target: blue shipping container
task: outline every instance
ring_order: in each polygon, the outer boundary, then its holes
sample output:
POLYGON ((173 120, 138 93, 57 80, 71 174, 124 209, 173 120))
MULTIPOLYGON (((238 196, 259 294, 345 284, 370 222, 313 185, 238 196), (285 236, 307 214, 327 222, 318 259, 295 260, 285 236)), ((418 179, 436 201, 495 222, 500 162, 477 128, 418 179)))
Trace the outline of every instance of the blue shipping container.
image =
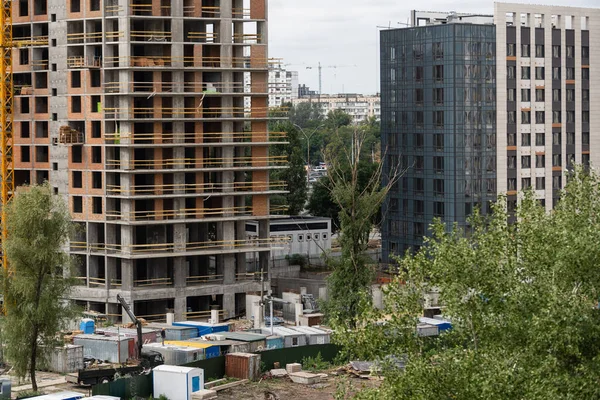
POLYGON ((227 323, 213 324, 203 322, 193 321, 181 321, 179 322, 174 322, 173 325, 176 326, 195 327, 198 331, 198 337, 213 333, 224 332, 229 331, 230 324, 227 323))
POLYGON ((284 348, 284 338, 280 336, 268 336, 266 340, 266 346, 267 350, 277 349, 281 349, 284 348))
POLYGON ((433 318, 420 317, 419 320, 420 322, 438 327, 439 332, 440 332, 452 329, 452 325, 449 321, 433 319, 433 318))
POLYGON ((93 319, 89 318, 85 318, 81 320, 79 327, 81 331, 85 334, 94 334, 95 332, 95 322, 93 319))

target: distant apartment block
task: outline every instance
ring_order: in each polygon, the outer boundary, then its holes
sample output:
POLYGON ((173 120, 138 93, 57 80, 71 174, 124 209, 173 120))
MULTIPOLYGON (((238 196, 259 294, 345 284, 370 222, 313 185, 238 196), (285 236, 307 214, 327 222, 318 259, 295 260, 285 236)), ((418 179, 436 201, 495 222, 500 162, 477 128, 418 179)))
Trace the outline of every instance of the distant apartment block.
POLYGON ((382 227, 384 261, 391 255, 419 248, 434 216, 466 228, 468 217, 476 207, 485 215, 499 194, 507 194, 509 212, 515 211, 520 189, 532 188, 540 202, 549 211, 556 205, 570 169, 576 164, 598 165, 600 161, 600 135, 594 134, 600 127, 600 115, 591 113, 600 103, 600 90, 593 89, 600 76, 596 71, 600 64, 600 9, 496 3, 494 15, 420 12, 412 12, 413 27, 381 31, 382 150, 387 151, 383 169, 389 172, 397 164, 408 169, 389 194, 384 207, 385 222, 382 227))
POLYGON ((308 102, 320 104, 325 115, 331 111, 340 110, 350 115, 354 123, 358 123, 366 120, 372 117, 379 119, 381 115, 380 95, 367 96, 360 94, 338 94, 336 95, 316 95, 316 97, 304 97, 296 99, 292 102, 294 106, 308 102))

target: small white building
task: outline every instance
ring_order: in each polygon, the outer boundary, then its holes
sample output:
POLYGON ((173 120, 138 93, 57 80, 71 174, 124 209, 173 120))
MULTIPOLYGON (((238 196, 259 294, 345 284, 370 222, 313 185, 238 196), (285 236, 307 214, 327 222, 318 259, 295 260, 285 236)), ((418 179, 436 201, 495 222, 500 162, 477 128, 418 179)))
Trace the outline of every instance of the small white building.
POLYGON ((169 399, 178 400, 191 400, 192 393, 200 391, 204 388, 204 371, 199 368, 192 368, 177 366, 165 365, 161 365, 153 368, 153 398, 159 398, 162 394, 169 399))

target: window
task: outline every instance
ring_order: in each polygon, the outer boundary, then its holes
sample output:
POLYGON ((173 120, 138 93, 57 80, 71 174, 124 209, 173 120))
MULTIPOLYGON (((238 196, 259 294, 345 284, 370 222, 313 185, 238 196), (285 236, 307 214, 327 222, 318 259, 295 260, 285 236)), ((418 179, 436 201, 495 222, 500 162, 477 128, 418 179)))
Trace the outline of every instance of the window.
POLYGON ((529 111, 523 111, 521 112, 522 116, 522 120, 521 123, 524 124, 530 124, 531 120, 531 112, 529 111))
POLYGON ((72 146, 71 148, 70 146, 71 152, 71 162, 74 163, 81 163, 82 161, 82 146, 72 146))
POLYGON ((521 47, 521 57, 530 57, 530 45, 528 44, 522 44, 521 47))
POLYGON ((51 14, 51 22, 56 22, 57 20, 56 14, 51 14))
POLYGON ((561 50, 560 45, 554 45, 552 46, 553 58, 560 58, 561 54, 561 50))
POLYGON ((552 114, 552 122, 553 124, 557 124, 561 123, 561 115, 562 115, 561 111, 553 111, 552 114))
POLYGON ((434 125, 437 127, 443 127, 444 125, 444 112, 442 111, 434 111, 434 125))
POLYGON ((71 0, 70 12, 73 13, 78 13, 81 11, 81 7, 80 0, 71 0))
POLYGON ((422 66, 416 66, 414 69, 414 77, 417 82, 421 82, 423 79, 424 75, 422 66))
POLYGON ((558 176, 553 176, 553 189, 557 190, 562 188, 562 178, 559 174, 558 176))
POLYGON ((102 187, 102 173, 100 172, 95 171, 93 172, 92 173, 92 188, 97 189, 101 189, 102 187))
POLYGON ((422 237, 424 233, 424 227, 423 223, 414 223, 413 226, 414 232, 414 236, 417 237, 422 237))
POLYGON ((552 90, 553 100, 555 102, 560 102, 561 100, 561 90, 559 89, 554 89, 552 90))
POLYGON ((28 97, 21 97, 21 113, 25 114, 30 113, 30 98, 28 97))
POLYGON ((531 134, 529 133, 522 133, 522 146, 530 146, 531 144, 531 134))
POLYGON ((575 101, 575 90, 573 89, 566 89, 566 100, 569 101, 575 101))
POLYGON ((571 67, 567 67, 566 70, 566 79, 569 80, 574 80, 575 78, 575 68, 571 67))
POLYGON ((516 44, 512 43, 508 43, 510 44, 507 44, 507 56, 514 57, 512 56, 516 56, 516 44))
POLYGON ((420 216, 424 214, 424 201, 420 200, 414 200, 413 202, 413 206, 414 214, 420 216))
POLYGON ((531 168, 531 156, 522 156, 521 159, 521 166, 523 169, 527 169, 531 168))
POLYGON ((424 190, 424 183, 423 178, 413 178, 413 189, 416 194, 422 194, 424 190))
POLYGON ((309 233, 307 233, 306 236, 306 241, 311 241, 312 239, 312 235, 309 233))
POLYGON ((444 203, 442 202, 434 202, 433 204, 433 208, 434 216, 437 217, 444 217, 444 203))
POLYGON ((536 89, 536 102, 544 102, 545 100, 545 90, 543 89, 536 89))
POLYGON ((589 111, 582 111, 582 122, 584 123, 588 123, 590 122, 589 111))
POLYGON ((567 45, 566 48, 566 57, 569 58, 574 58, 574 55, 575 51, 574 46, 571 46, 567 45))
POLYGON ((552 135, 552 144, 556 146, 561 145, 561 133, 559 132, 553 132, 552 135))
POLYGON ((433 136, 434 142, 434 149, 439 151, 444 149, 444 138, 442 134, 434 134, 434 138, 433 136))
POLYGON ((71 112, 74 113, 80 113, 82 112, 81 97, 82 96, 72 96, 71 99, 71 112))
POLYGON ((415 156, 414 159, 414 168, 417 170, 422 170, 424 167, 424 157, 422 156, 415 156))
POLYGON ((508 111, 507 114, 507 119, 508 123, 512 123, 512 124, 516 123, 516 111, 508 111))
POLYGON ((52 162, 52 169, 53 171, 57 171, 58 169, 58 163, 54 162, 53 164, 52 162))
POLYGON ((545 177, 536 177, 536 189, 539 190, 545 190, 545 177))
POLYGON ((522 178, 521 186, 522 190, 525 190, 530 188, 531 186, 531 178, 527 177, 529 178, 522 178))
POLYGON ((433 96, 434 104, 439 105, 443 104, 444 102, 444 89, 442 88, 434 88, 433 91, 433 96))
POLYGON ((298 242, 303 242, 304 240, 304 235, 300 234, 298 234, 298 242))
POLYGON ((423 89, 418 88, 416 89, 415 90, 415 102, 418 104, 422 104, 424 99, 423 93, 423 89))
POLYGON ((554 80, 560 80, 561 78, 561 74, 560 67, 553 67, 552 78, 554 80))
POLYGON ((536 135, 536 146, 544 146, 545 144, 545 133, 543 132, 537 132, 536 135))
POLYGON ((433 71, 434 79, 439 82, 443 81, 444 77, 444 66, 442 65, 436 65, 433 67, 433 71))
POLYGON ((517 186, 516 182, 517 182, 516 178, 509 178, 507 182, 507 189, 510 191, 515 191, 517 190, 517 186))
POLYGON ((590 155, 588 154, 582 154, 582 165, 586 167, 589 167, 590 165, 590 155))
POLYGON ((57 88, 52 88, 52 96, 57 96, 58 94, 57 88))
POLYGON ((507 159, 507 167, 510 169, 516 169, 516 156, 508 156, 507 159))
POLYGON ((521 79, 530 79, 530 67, 521 67, 521 79))
POLYGON ((19 64, 21 65, 25 65, 29 64, 29 49, 27 48, 25 49, 19 49, 19 64))
POLYGON ((589 147, 590 141, 590 136, 589 132, 582 132, 582 145, 588 145, 589 147))
POLYGON ((94 95, 90 97, 90 102, 91 102, 90 106, 91 112, 96 113, 101 112, 102 110, 101 100, 101 96, 98 95, 94 95))
POLYGON ((432 47, 434 59, 442 59, 444 55, 443 48, 443 44, 440 42, 435 42, 432 47))
POLYGON ((566 113, 567 119, 566 123, 574 123, 575 121, 575 112, 573 111, 567 111, 566 113))
POLYGON ((587 46, 582 46, 581 53, 581 57, 584 58, 589 58, 589 47, 587 46))
POLYGON ((21 162, 26 163, 30 162, 30 147, 28 146, 21 146, 21 162))
POLYGON ((444 171, 444 157, 438 156, 434 156, 433 159, 433 163, 434 171, 437 173, 443 173, 444 171))
POLYGON ((54 72, 58 71, 57 70, 57 65, 56 63, 52 63, 51 66, 51 70, 54 72))
POLYGON ((582 92, 582 101, 587 102, 585 101, 589 101, 589 90, 587 89, 583 89, 582 92))
POLYGON ((507 89, 507 100, 513 102, 511 101, 516 101, 516 89, 507 89))
POLYGON ((73 213, 82 213, 83 211, 83 204, 82 197, 80 196, 73 196, 73 201, 72 205, 73 209, 73 213))
POLYGON ((536 168, 545 168, 545 155, 536 155, 536 168))
POLYGON ((74 88, 81 88, 81 71, 77 70, 75 71, 71 71, 71 87, 74 88))
POLYGON ((552 166, 555 167, 560 167, 562 164, 562 159, 561 154, 553 154, 552 157, 552 166))
POLYGON ((583 68, 582 71, 582 79, 585 80, 589 80, 590 75, 589 72, 589 68, 583 68))
POLYGON ((544 67, 535 67, 535 79, 538 80, 544 80, 545 78, 545 71, 544 67))
POLYGON ((424 45, 422 44, 413 44, 413 57, 415 60, 419 60, 423 58, 424 50, 424 45))
POLYGON ((543 58, 545 55, 544 49, 544 45, 539 45, 539 44, 535 46, 535 57, 539 58, 543 58))
POLYGON ((57 45, 57 39, 52 39, 51 42, 52 47, 56 47, 57 45))
POLYGON ((516 146, 516 134, 514 133, 509 133, 508 135, 507 133, 507 138, 508 146, 516 146))
POLYGON ((30 122, 28 121, 21 121, 20 124, 20 137, 23 138, 29 138, 30 136, 30 122))
POLYGON ((545 122, 545 112, 543 111, 537 111, 535 112, 536 118, 536 124, 544 124, 545 122))
POLYGON ((102 161, 102 150, 100 146, 93 146, 92 149, 92 163, 101 163, 102 161))
POLYGON ((575 155, 573 154, 567 154, 566 156, 567 168, 571 170, 572 170, 575 164, 575 155))
POLYGON ((324 233, 321 235, 322 239, 323 240, 327 240, 328 235, 325 233, 324 233))
POLYGON ((567 141, 567 145, 575 145, 575 132, 567 132, 566 135, 567 141))
MULTIPOLYGON (((101 121, 91 121, 91 126, 92 130, 91 135, 92 138, 100 138, 101 136, 101 121)), ((390 137, 394 137, 395 139, 395 135, 391 135, 390 137)))
POLYGON ((81 188, 83 187, 82 182, 82 172, 80 171, 72 171, 72 187, 75 188, 81 188))
POLYGON ((424 145, 424 137, 422 133, 415 133, 414 136, 414 144, 416 148, 422 148, 424 145))
POLYGON ((516 67, 514 66, 508 66, 507 69, 507 78, 510 79, 515 79, 516 77, 516 67))
POLYGON ((521 101, 524 102, 529 102, 530 100, 530 89, 521 89, 521 101))

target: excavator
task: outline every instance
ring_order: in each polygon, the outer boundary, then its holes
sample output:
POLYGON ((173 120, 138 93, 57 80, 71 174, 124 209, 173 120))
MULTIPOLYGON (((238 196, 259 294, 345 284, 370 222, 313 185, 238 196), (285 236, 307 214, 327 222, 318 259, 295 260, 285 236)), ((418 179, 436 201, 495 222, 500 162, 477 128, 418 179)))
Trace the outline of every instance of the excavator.
POLYGON ((136 327, 137 333, 137 362, 133 365, 126 365, 116 366, 112 365, 100 366, 94 366, 89 368, 81 369, 76 373, 67 375, 67 381, 84 386, 110 382, 114 379, 117 374, 121 376, 129 374, 135 375, 148 373, 153 368, 164 363, 164 359, 160 353, 143 349, 142 321, 137 318, 124 298, 117 294, 117 299, 136 327))

